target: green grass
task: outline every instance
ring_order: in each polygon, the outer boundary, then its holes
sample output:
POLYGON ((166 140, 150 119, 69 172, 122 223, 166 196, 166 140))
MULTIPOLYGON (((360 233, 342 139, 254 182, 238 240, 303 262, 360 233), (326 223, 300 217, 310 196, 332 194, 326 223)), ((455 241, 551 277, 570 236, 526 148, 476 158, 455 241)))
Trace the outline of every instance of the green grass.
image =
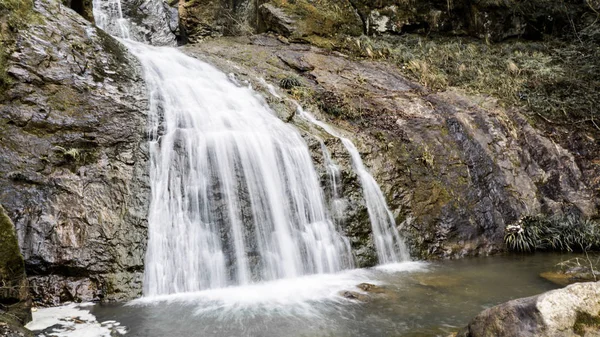
POLYGON ((529 252, 537 250, 568 251, 583 251, 600 250, 600 223, 592 220, 579 218, 575 216, 553 217, 550 218, 541 216, 534 217, 530 216, 526 216, 520 220, 517 224, 507 226, 504 239, 506 245, 509 250, 521 252, 529 252))

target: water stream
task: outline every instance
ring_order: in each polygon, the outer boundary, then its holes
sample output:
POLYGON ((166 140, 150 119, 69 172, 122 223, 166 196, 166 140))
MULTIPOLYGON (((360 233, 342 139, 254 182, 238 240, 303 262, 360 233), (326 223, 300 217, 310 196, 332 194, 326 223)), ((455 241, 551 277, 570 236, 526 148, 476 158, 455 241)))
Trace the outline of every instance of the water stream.
POLYGON ((141 62, 149 94, 150 109, 149 118, 151 201, 149 216, 149 239, 145 264, 144 297, 126 304, 71 305, 39 310, 28 327, 36 328, 39 336, 76 337, 106 337, 124 334, 134 337, 174 336, 199 337, 246 336, 251 337, 446 336, 465 324, 482 309, 514 298, 527 296, 558 287, 537 275, 570 256, 556 255, 510 256, 427 263, 410 261, 402 239, 380 188, 365 166, 355 145, 340 132, 298 107, 298 115, 341 141, 350 155, 354 170, 360 179, 381 267, 355 270, 348 240, 336 227, 336 202, 341 202, 339 169, 323 141, 320 145, 332 187, 328 205, 306 143, 295 128, 277 118, 261 96, 249 88, 235 83, 214 67, 168 47, 154 47, 130 40, 129 23, 118 0, 94 0, 94 14, 98 25, 118 37, 141 62), (364 292, 358 285, 364 282, 377 285, 376 292, 364 292))
MULTIPOLYGON (((94 5, 98 25, 118 37, 141 62, 149 92, 150 110, 149 118, 151 201, 149 215, 149 235, 145 265, 144 296, 192 292, 314 274, 333 273, 352 268, 354 264, 348 240, 335 226, 335 203, 327 205, 308 147, 296 129, 277 118, 261 96, 250 89, 233 82, 223 73, 210 65, 185 55, 174 48, 150 46, 130 39, 129 24, 119 0, 95 0, 94 5)), ((360 178, 373 229, 373 234, 380 263, 390 263, 406 260, 408 255, 377 183, 365 168, 356 149, 350 140, 342 138, 360 178)), ((324 147, 335 186, 336 168, 324 147)))

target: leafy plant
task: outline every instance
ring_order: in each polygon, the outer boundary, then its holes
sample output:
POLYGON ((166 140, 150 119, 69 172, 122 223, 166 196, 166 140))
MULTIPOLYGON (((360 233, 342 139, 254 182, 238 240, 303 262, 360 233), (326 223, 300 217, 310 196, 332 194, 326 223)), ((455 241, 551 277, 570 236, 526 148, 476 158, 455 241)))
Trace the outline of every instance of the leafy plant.
POLYGON ((301 83, 299 79, 295 77, 289 76, 291 77, 286 77, 280 80, 279 85, 281 88, 286 89, 292 89, 296 87, 300 87, 301 85, 301 83))
POLYGON ((589 219, 583 219, 577 216, 571 215, 566 216, 550 218, 539 216, 537 217, 527 216, 521 219, 517 224, 513 224, 506 227, 504 240, 509 250, 524 252, 528 252, 537 250, 582 251, 596 250, 600 249, 600 223, 589 219))

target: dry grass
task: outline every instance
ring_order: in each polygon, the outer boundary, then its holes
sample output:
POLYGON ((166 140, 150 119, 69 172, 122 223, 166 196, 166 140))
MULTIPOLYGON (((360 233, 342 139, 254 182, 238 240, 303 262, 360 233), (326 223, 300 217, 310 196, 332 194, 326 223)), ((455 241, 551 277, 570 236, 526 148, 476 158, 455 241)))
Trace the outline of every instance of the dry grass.
POLYGON ((521 106, 550 123, 576 125, 600 129, 600 117, 597 110, 600 105, 600 31, 600 20, 594 24, 578 32, 578 36, 585 43, 578 43, 577 39, 568 41, 549 37, 544 41, 509 41, 490 45, 480 40, 464 37, 427 37, 409 34, 381 39, 373 39, 365 37, 318 41, 321 47, 337 50, 359 58, 383 59, 396 63, 404 74, 432 90, 444 90, 449 87, 457 87, 469 93, 489 95, 499 98, 504 105, 521 106))

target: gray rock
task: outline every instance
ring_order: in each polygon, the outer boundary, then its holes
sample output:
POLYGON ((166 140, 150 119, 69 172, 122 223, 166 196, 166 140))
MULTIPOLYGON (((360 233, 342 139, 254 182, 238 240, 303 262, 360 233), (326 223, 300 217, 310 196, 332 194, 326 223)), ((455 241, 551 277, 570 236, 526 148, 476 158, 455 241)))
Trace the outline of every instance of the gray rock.
MULTIPOLYGON (((123 15, 128 21, 128 26, 131 37, 133 40, 160 46, 177 46, 176 35, 179 31, 178 22, 178 13, 176 9, 171 7, 163 0, 121 0, 123 15)), ((104 27, 110 35, 120 36, 119 25, 115 22, 109 22, 107 27, 104 27)), ((110 2, 101 2, 98 6, 106 6, 105 11, 110 11, 110 2)))
MULTIPOLYGON (((588 217, 597 215, 597 198, 588 184, 596 176, 583 174, 572 153, 552 141, 528 123, 521 113, 503 108, 492 98, 470 97, 451 90, 431 95, 424 89, 404 78, 397 68, 384 62, 356 61, 315 48, 295 48, 265 37, 256 37, 252 39, 230 38, 214 39, 198 45, 186 47, 186 51, 250 82, 268 96, 268 89, 256 80, 261 76, 275 84, 282 78, 297 77, 303 81, 300 102, 321 120, 326 121, 354 140, 367 165, 382 188, 402 234, 408 239, 414 257, 457 257, 492 254, 503 250, 504 227, 526 215, 578 213, 588 217), (290 54, 315 68, 300 73, 295 64, 277 56, 290 54)), ((361 190, 344 147, 335 139, 304 124, 300 118, 293 117, 293 105, 288 106, 273 98, 268 101, 284 120, 294 124, 304 132, 325 189, 329 180, 320 147, 311 134, 321 136, 341 170, 341 196, 344 201, 338 225, 348 235, 359 266, 367 266, 376 263, 368 218, 361 190)))
POLYGON ((259 7, 259 12, 261 16, 263 26, 265 31, 272 31, 281 34, 285 36, 291 36, 297 29, 296 25, 296 21, 288 15, 281 9, 270 3, 265 3, 259 7))
POLYGON ((464 337, 511 336, 529 337, 527 336, 543 337, 600 336, 600 282, 595 282, 574 284, 562 289, 555 290, 531 297, 513 300, 485 310, 473 319, 466 328, 459 332, 457 336, 464 337))
MULTIPOLYGON (((142 292, 137 277, 143 270, 147 224, 146 218, 149 194, 145 132, 147 107, 146 90, 137 61, 120 43, 69 9, 61 8, 52 0, 36 1, 36 9, 43 22, 20 31, 15 47, 8 61, 12 81, 0 99, 0 201, 15 224, 18 238, 28 274, 36 285, 51 274, 57 284, 56 291, 62 291, 61 283, 73 284, 73 276, 81 283, 102 291, 105 300, 133 298, 142 292), (112 285, 114 279, 130 284, 112 285)), ((71 291, 71 300, 90 300, 89 291, 81 292, 71 291)), ((47 287, 45 295, 61 298, 61 294, 48 294, 55 288, 47 287)))

